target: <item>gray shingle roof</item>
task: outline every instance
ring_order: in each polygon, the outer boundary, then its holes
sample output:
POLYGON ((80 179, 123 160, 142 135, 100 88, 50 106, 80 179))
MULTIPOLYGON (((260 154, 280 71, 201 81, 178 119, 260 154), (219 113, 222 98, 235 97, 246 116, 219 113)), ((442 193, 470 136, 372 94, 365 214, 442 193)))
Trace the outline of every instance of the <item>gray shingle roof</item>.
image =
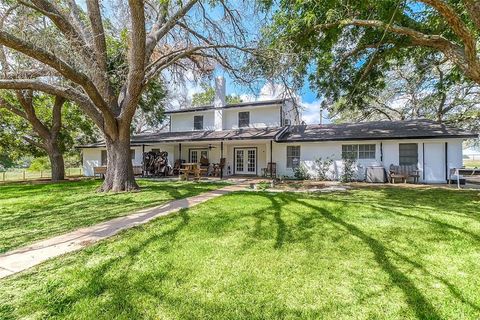
MULTIPOLYGON (((167 142, 212 141, 253 139, 275 140, 277 142, 326 141, 368 140, 391 139, 439 138, 477 138, 478 134, 473 133, 429 120, 409 120, 407 121, 382 121, 355 123, 317 125, 301 125, 285 127, 267 128, 250 128, 235 130, 209 131, 167 132, 132 136, 131 141, 132 146, 139 146, 143 144, 167 142)), ((105 147, 104 141, 78 147, 82 148, 105 147)))
MULTIPOLYGON (((245 102, 232 104, 228 104, 222 107, 222 109, 245 107, 267 106, 272 105, 280 105, 284 103, 287 99, 276 99, 272 100, 265 100, 261 101, 245 102)), ((181 109, 168 111, 165 112, 166 115, 172 114, 190 112, 194 112, 210 110, 216 108, 212 105, 205 105, 201 106, 181 109)))
MULTIPOLYGON (((131 141, 132 146, 139 146, 143 144, 166 142, 177 142, 200 141, 214 141, 229 140, 262 139, 272 140, 283 128, 278 127, 274 128, 250 128, 234 130, 210 131, 199 131, 177 132, 166 132, 151 134, 138 135, 132 136, 131 141)), ((81 148, 89 148, 106 146, 104 142, 100 142, 87 145, 79 146, 81 148)))
POLYGON ((331 141, 354 140, 400 139, 417 138, 443 138, 447 137, 454 138, 475 138, 479 135, 430 120, 421 119, 419 120, 395 121, 381 121, 354 123, 315 125, 304 125, 292 126, 281 135, 276 141, 281 142, 306 141, 331 141))

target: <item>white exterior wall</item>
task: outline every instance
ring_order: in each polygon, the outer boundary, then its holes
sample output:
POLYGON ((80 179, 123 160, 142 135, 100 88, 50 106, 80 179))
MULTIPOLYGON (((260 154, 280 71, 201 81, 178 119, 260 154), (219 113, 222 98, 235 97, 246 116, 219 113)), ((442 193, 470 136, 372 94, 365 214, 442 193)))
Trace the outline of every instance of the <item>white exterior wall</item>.
POLYGON ((357 160, 358 176, 360 180, 364 180, 366 168, 371 165, 383 165, 386 170, 389 170, 390 164, 399 165, 399 143, 418 143, 418 161, 417 165, 420 172, 420 181, 428 183, 444 183, 446 179, 445 156, 445 142, 447 142, 447 164, 448 168, 458 168, 462 166, 462 139, 440 139, 406 140, 373 141, 319 142, 285 143, 275 143, 273 147, 273 158, 277 165, 277 172, 279 176, 293 176, 293 170, 286 167, 286 154, 287 146, 300 146, 300 161, 308 168, 309 172, 314 177, 316 173, 314 161, 318 158, 329 158, 335 160, 330 170, 332 179, 338 179, 342 173, 342 163, 341 156, 342 144, 376 144, 376 155, 375 159, 361 159, 357 160), (382 143, 383 155, 383 162, 381 158, 380 145, 382 143), (424 146, 426 151, 424 156, 424 146))
POLYGON ((252 108, 244 108, 246 107, 238 108, 224 109, 223 111, 224 129, 228 130, 233 129, 238 129, 238 112, 250 112, 250 125, 249 127, 253 128, 272 127, 276 127, 280 126, 280 106, 262 107, 257 107, 252 108))
POLYGON ((301 114, 297 114, 297 110, 296 110, 292 101, 286 101, 282 107, 282 115, 283 119, 287 119, 290 120, 290 124, 293 125, 300 125, 301 114))
MULTIPOLYGON (((277 176, 293 176, 293 170, 286 167, 286 150, 289 145, 300 146, 300 161, 308 168, 312 176, 316 176, 314 160, 320 157, 334 159, 331 169, 331 179, 339 179, 342 173, 342 163, 341 156, 342 144, 376 144, 376 159, 358 159, 358 179, 363 180, 366 167, 372 165, 383 165, 387 171, 390 164, 399 165, 399 143, 418 143, 418 167, 420 171, 420 181, 428 183, 445 182, 447 169, 462 167, 462 139, 440 139, 406 140, 362 141, 325 142, 280 143, 273 143, 273 162, 277 162, 277 176), (447 149, 447 168, 445 168, 445 142, 449 143, 447 149), (383 162, 381 158, 380 145, 382 143, 383 153, 383 162)), ((243 147, 253 147, 257 149, 257 175, 261 175, 261 169, 267 167, 267 163, 270 162, 270 141, 250 140, 252 141, 224 141, 224 155, 227 163, 223 174, 228 175, 228 167, 230 167, 230 174, 234 174, 234 148, 243 147)), ((182 143, 182 152, 180 156, 178 143, 153 144, 145 147, 145 151, 156 149, 167 151, 170 164, 173 165, 176 159, 182 159, 189 162, 189 148, 208 148, 209 142, 201 143, 182 143)), ((86 176, 93 176, 93 167, 101 166, 101 151, 105 148, 85 148, 83 152, 83 168, 86 176)), ((220 162, 221 154, 220 141, 214 141, 210 144, 216 148, 209 149, 209 160, 213 163, 220 162)), ((142 165, 142 146, 131 148, 135 150, 135 160, 133 164, 137 166, 142 165)))
POLYGON ((215 130, 214 114, 214 110, 209 110, 207 111, 189 112, 170 115, 171 119, 171 124, 170 124, 172 132, 177 132, 194 131, 194 116, 203 115, 203 126, 204 130, 215 130))

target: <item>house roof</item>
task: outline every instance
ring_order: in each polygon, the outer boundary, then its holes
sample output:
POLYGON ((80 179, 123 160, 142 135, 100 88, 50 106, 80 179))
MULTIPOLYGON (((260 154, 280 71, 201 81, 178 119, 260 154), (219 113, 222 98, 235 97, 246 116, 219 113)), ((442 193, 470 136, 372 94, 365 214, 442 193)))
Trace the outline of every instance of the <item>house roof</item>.
MULTIPOLYGON (((273 100, 256 101, 250 102, 246 102, 231 104, 227 104, 220 109, 238 108, 247 107, 256 107, 274 105, 280 105, 284 103, 287 99, 275 99, 273 100)), ((168 111, 165 112, 166 115, 173 114, 190 112, 194 112, 210 110, 215 109, 214 105, 206 105, 202 106, 188 108, 168 111)))
MULTIPOLYGON (((140 146, 143 144, 166 142, 177 142, 200 141, 219 141, 226 140, 265 139, 270 140, 274 139, 276 135, 285 128, 280 127, 274 128, 250 128, 234 130, 210 131, 199 131, 177 132, 165 132, 152 134, 136 135, 131 137, 131 146, 140 146)), ((81 148, 92 148, 105 146, 105 142, 101 142, 79 146, 81 148)))
MULTIPOLYGON (((144 144, 168 142, 209 141, 236 140, 256 139, 273 140, 277 142, 332 141, 398 139, 433 138, 478 138, 477 134, 429 120, 423 120, 393 121, 382 121, 355 123, 315 125, 300 125, 270 128, 250 128, 234 130, 210 131, 166 132, 131 136, 131 146, 140 146, 144 144)), ((92 148, 105 146, 104 141, 92 144, 79 146, 79 148, 92 148)))
POLYGON ((314 141, 370 140, 387 139, 437 138, 475 138, 479 135, 433 121, 424 119, 418 120, 396 121, 381 121, 354 123, 315 125, 303 125, 291 126, 282 135, 277 138, 277 142, 314 141))

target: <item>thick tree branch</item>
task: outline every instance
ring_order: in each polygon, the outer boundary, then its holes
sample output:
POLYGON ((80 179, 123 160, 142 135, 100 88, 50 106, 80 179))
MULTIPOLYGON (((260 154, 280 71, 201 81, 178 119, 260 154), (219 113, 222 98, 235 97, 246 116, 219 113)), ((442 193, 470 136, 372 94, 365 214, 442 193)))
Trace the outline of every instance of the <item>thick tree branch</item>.
POLYGON ((126 122, 130 125, 131 120, 135 112, 143 86, 143 82, 145 74, 145 61, 146 45, 145 41, 146 35, 144 6, 143 1, 129 0, 131 19, 130 46, 128 52, 129 71, 127 77, 126 89, 125 96, 121 104, 121 110, 120 119, 126 122))
POLYGON ((27 120, 27 115, 22 111, 17 108, 8 102, 4 99, 0 97, 0 108, 3 108, 26 120, 27 120))
POLYGON ((476 28, 480 30, 480 0, 464 0, 465 6, 470 17, 474 23, 476 27, 476 28))
POLYGON ((464 45, 465 51, 465 55, 469 64, 477 65, 478 67, 479 63, 477 56, 476 39, 458 15, 453 8, 450 7, 447 3, 442 0, 419 0, 424 3, 434 8, 441 15, 442 15, 448 24, 457 35, 461 38, 464 45))
POLYGON ((0 30, 0 44, 20 52, 55 69, 66 78, 78 84, 82 87, 98 109, 102 112, 105 118, 105 122, 110 124, 116 129, 116 122, 113 114, 95 86, 87 76, 79 71, 77 71, 71 67, 66 63, 52 54, 42 49, 20 39, 4 31, 0 30))
POLYGON ((7 80, 0 80, 0 89, 27 90, 32 90, 41 91, 52 95, 59 96, 76 103, 95 123, 100 129, 103 125, 102 115, 95 107, 87 96, 80 92, 72 88, 67 88, 49 84, 37 80, 15 79, 11 79, 7 80))
POLYGON ((164 37, 172 28, 174 28, 177 22, 188 13, 188 12, 199 0, 189 0, 186 4, 179 9, 176 13, 171 16, 169 20, 164 23, 161 27, 157 29, 153 29, 148 36, 146 42, 146 57, 148 62, 153 52, 155 47, 160 39, 164 37))
POLYGON ((65 104, 65 100, 63 97, 59 96, 55 96, 55 99, 54 104, 52 110, 52 117, 51 134, 51 138, 52 140, 56 140, 60 131, 62 125, 61 118, 61 112, 64 102, 65 104))

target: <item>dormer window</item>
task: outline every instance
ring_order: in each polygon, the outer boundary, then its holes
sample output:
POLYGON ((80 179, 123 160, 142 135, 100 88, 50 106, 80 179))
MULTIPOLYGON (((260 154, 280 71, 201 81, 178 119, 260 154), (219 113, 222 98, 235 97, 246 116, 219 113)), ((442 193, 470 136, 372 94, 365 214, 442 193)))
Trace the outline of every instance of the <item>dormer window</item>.
POLYGON ((203 130, 203 121, 204 117, 202 116, 194 116, 194 130, 203 130))
POLYGON ((239 112, 238 115, 238 127, 240 128, 245 127, 249 127, 250 121, 250 112, 239 112))

